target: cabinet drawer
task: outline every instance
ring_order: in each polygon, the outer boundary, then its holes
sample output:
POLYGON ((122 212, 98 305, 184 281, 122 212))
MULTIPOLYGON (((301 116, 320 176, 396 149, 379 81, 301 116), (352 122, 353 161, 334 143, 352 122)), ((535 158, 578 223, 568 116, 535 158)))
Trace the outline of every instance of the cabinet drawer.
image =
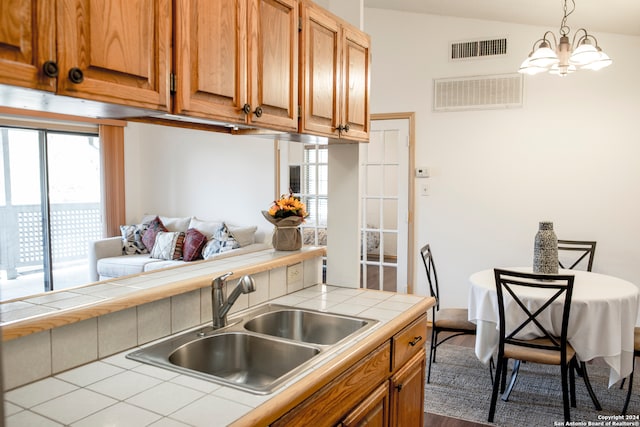
POLYGON ((392 367, 393 372, 403 365, 414 355, 424 348, 427 336, 427 320, 426 313, 394 336, 392 340, 392 367))

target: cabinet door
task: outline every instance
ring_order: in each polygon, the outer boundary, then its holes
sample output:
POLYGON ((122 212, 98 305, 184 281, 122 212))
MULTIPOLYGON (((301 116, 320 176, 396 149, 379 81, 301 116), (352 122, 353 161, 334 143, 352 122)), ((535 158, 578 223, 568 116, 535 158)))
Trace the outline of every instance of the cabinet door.
POLYGON ((50 91, 55 91, 56 77, 47 77, 43 71, 43 66, 46 61, 56 61, 55 40, 55 2, 48 0, 1 0, 0 5, 0 83, 10 85, 50 91))
POLYGON ((341 138, 365 141, 369 139, 370 116, 369 111, 370 66, 370 40, 366 34, 348 27, 344 27, 342 42, 343 66, 343 86, 342 90, 343 98, 341 102, 341 125, 349 130, 341 131, 341 138))
POLYGON ((341 28, 338 22, 329 14, 309 3, 303 2, 301 6, 302 25, 301 74, 301 132, 332 137, 339 137, 337 129, 339 122, 339 108, 341 72, 340 59, 341 28))
POLYGON ((250 0, 249 15, 249 72, 251 113, 248 120, 252 123, 267 125, 271 128, 277 129, 297 131, 298 123, 298 0, 250 0))
POLYGON ((174 113, 197 117, 240 123, 246 122, 246 115, 243 111, 243 107, 247 102, 247 0, 176 0, 175 25, 176 91, 174 113))
POLYGON ((386 381, 370 394, 370 396, 353 409, 349 415, 344 419, 340 425, 344 427, 383 427, 388 425, 389 407, 389 383, 386 381))
POLYGON ((57 47, 60 72, 57 90, 59 94, 112 103, 165 111, 169 111, 169 74, 171 62, 171 0, 57 0, 57 47))
POLYGON ((426 352, 422 350, 417 354, 391 378, 391 420, 390 425, 400 427, 407 426, 422 427, 424 419, 424 392, 425 368, 426 352))

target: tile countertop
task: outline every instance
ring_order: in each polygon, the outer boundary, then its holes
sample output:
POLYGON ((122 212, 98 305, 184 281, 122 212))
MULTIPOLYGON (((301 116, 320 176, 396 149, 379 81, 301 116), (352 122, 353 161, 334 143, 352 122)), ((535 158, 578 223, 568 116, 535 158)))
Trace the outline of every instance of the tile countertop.
POLYGON ((426 311, 434 304, 431 298, 355 288, 347 288, 325 285, 316 285, 268 302, 349 315, 353 315, 380 320, 378 324, 333 354, 289 381, 273 393, 266 395, 257 395, 131 360, 125 357, 132 349, 47 378, 5 393, 5 414, 7 427, 20 426, 153 426, 157 427, 180 426, 221 426, 233 423, 244 424, 241 417, 249 418, 253 412, 264 412, 283 404, 284 399, 290 400, 288 395, 298 387, 315 372, 343 362, 366 345, 367 338, 380 337, 412 316, 426 311))

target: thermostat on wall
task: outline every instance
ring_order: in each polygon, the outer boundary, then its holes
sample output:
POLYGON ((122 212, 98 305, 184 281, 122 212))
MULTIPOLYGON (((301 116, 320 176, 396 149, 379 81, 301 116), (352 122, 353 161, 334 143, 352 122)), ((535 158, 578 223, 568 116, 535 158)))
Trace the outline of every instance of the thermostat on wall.
POLYGON ((427 168, 425 167, 416 167, 415 172, 415 176, 418 178, 425 178, 429 177, 429 173, 427 168))

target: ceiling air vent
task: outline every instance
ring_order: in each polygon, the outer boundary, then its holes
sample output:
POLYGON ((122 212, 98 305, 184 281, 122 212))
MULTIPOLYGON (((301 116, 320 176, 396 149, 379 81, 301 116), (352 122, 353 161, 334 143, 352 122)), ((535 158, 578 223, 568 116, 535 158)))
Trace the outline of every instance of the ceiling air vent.
POLYGON ((434 111, 458 111, 474 109, 489 109, 521 107, 523 95, 523 77, 521 73, 466 77, 434 79, 434 111))
POLYGON ((455 60, 490 57, 500 55, 505 55, 507 52, 507 38, 500 38, 502 39, 468 41, 462 42, 455 42, 451 44, 451 54, 450 59, 455 60))

